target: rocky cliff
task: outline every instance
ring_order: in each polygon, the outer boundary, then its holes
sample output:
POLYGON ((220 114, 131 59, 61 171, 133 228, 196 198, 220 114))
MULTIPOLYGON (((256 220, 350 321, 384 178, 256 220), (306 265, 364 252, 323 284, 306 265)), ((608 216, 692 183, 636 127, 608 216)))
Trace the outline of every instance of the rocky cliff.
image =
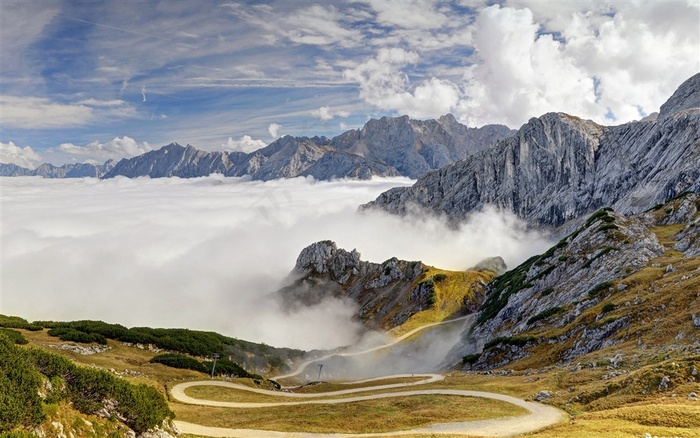
POLYGON ((284 305, 291 308, 317 304, 329 297, 349 299, 358 306, 357 318, 369 329, 388 330, 410 323, 411 318, 420 313, 436 321, 476 310, 484 299, 484 285, 496 275, 493 271, 475 270, 459 272, 441 270, 425 265, 419 261, 405 261, 392 258, 380 264, 361 260, 360 255, 356 250, 349 251, 339 248, 331 241, 321 241, 308 246, 300 253, 290 277, 294 279, 290 285, 277 292, 284 305))
POLYGON ((513 136, 465 159, 424 175, 411 187, 390 189, 364 208, 379 208, 395 214, 404 214, 414 206, 446 215, 457 222, 467 213, 490 204, 509 210, 536 226, 557 227, 607 206, 626 214, 642 211, 688 190, 700 191, 700 100, 700 73, 684 83, 663 107, 658 119, 606 127, 562 113, 552 113, 532 119, 513 136))
POLYGON ((257 180, 311 176, 319 180, 342 178, 368 179, 374 176, 404 176, 415 178, 428 171, 463 158, 488 147, 498 140, 510 136, 515 132, 502 125, 488 125, 481 128, 470 128, 460 124, 451 114, 435 120, 420 121, 402 117, 387 117, 377 120, 371 120, 361 129, 348 131, 332 139, 321 137, 282 137, 269 145, 252 153, 234 152, 210 152, 199 150, 190 145, 184 146, 174 143, 138 156, 102 166, 95 166, 88 164, 68 165, 60 167, 44 164, 34 170, 26 169, 10 164, 0 164, 0 176, 18 176, 37 175, 54 178, 91 176, 109 178, 117 176, 135 177, 148 176, 153 178, 168 177, 198 177, 218 173, 227 176, 248 176, 257 180))
POLYGON ((700 194, 688 193, 639 215, 626 216, 609 209, 597 211, 578 229, 544 254, 534 257, 490 283, 487 289, 488 297, 477 316, 477 323, 465 334, 461 350, 452 352, 451 361, 467 356, 461 367, 483 369, 522 363, 526 367, 579 361, 581 357, 602 350, 641 354, 648 348, 657 351, 670 348, 695 350, 700 329, 700 206, 700 194))

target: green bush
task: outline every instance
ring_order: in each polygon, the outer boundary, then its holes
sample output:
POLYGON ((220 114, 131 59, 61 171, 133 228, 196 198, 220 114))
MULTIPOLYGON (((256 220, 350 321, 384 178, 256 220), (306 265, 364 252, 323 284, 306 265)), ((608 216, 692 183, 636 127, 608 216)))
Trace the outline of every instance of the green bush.
POLYGON ((438 273, 432 277, 434 281, 434 282, 438 283, 443 281, 447 279, 447 275, 442 273, 438 273))
POLYGON ((602 308, 601 313, 607 313, 616 309, 616 307, 613 303, 609 302, 608 302, 604 304, 602 308))
POLYGON ((163 396, 154 388, 144 385, 135 385, 101 370, 76 366, 64 357, 36 349, 25 350, 15 346, 5 335, 0 335, 0 433, 8 432, 18 427, 34 427, 45 420, 44 403, 51 404, 63 399, 70 401, 74 408, 85 414, 94 414, 103 407, 103 400, 113 400, 118 414, 126 419, 124 423, 139 434, 160 424, 165 420, 174 417, 163 396), (39 398, 39 391, 42 387, 42 374, 51 382, 53 389, 44 402, 39 398))
POLYGON ((537 340, 533 337, 500 337, 500 336, 490 340, 485 344, 484 349, 488 349, 493 347, 497 345, 513 345, 522 347, 529 343, 537 340))
POLYGON ((104 345, 108 344, 106 338, 102 335, 98 333, 89 333, 66 327, 57 327, 49 330, 47 334, 57 337, 63 341, 82 343, 98 343, 104 345))
POLYGON ((7 328, 25 329, 27 330, 36 331, 43 330, 41 326, 35 324, 31 324, 23 318, 12 316, 0 315, 0 327, 7 328))
MULTIPOLYGON (((248 372, 239 365, 231 361, 227 358, 221 358, 216 361, 215 370, 215 375, 221 375, 234 376, 244 378, 262 379, 262 376, 248 372)), ((213 361, 205 361, 203 364, 206 368, 207 373, 211 374, 213 361)))
POLYGON ((527 272, 538 260, 541 256, 533 256, 516 268, 503 274, 495 279, 489 285, 490 291, 488 297, 481 307, 479 315, 477 319, 477 324, 482 324, 486 321, 496 316, 506 305, 509 297, 513 294, 521 290, 533 286, 527 279, 527 272))
POLYGON ((45 418, 38 392, 41 387, 41 379, 38 373, 28 363, 25 358, 24 351, 18 347, 7 337, 0 333, 0 432, 7 432, 19 426, 32 427, 41 423, 45 418))
POLYGON ((476 354, 471 354, 463 356, 462 361, 465 364, 473 364, 477 362, 481 355, 482 354, 478 353, 476 354))
POLYGON ((18 331, 4 328, 0 328, 0 334, 4 335, 8 338, 14 343, 18 345, 23 345, 28 344, 29 341, 18 331))
POLYGON ((154 357, 149 361, 152 363, 159 363, 174 368, 195 370, 193 371, 207 372, 207 368, 202 363, 191 357, 180 354, 161 354, 154 357))
POLYGON ((607 290, 614 285, 610 282, 604 282, 595 286, 587 292, 587 295, 592 297, 597 295, 601 292, 607 290))
POLYGON ((556 306, 545 310, 535 315, 528 319, 527 324, 530 325, 536 322, 549 317, 563 312, 565 310, 561 307, 556 306))

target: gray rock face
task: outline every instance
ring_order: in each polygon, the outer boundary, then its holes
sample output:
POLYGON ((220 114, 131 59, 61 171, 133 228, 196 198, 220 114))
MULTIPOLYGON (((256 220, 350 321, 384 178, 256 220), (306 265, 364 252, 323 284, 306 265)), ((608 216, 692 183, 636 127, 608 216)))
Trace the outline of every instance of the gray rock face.
POLYGON ((700 107, 700 73, 697 73, 682 84, 679 87, 668 101, 661 106, 658 118, 659 117, 664 117, 683 110, 700 107))
POLYGON ((108 178, 119 176, 133 177, 148 176, 152 178, 169 177, 191 178, 218 173, 227 176, 248 176, 256 180, 265 180, 310 176, 320 180, 339 178, 369 179, 373 176, 406 176, 414 178, 431 169, 435 169, 488 147, 498 140, 511 135, 515 132, 502 125, 489 125, 482 128, 469 128, 456 121, 452 115, 446 115, 437 120, 417 121, 404 117, 370 120, 361 130, 351 130, 332 139, 321 137, 283 137, 263 148, 248 154, 240 152, 209 152, 199 150, 189 145, 185 147, 174 143, 136 157, 120 160, 116 165, 100 168, 86 164, 68 168, 45 165, 35 171, 0 164, 0 176, 40 175, 50 177, 94 176, 108 178))
POLYGON ((72 178, 95 177, 101 177, 111 169, 114 165, 113 161, 109 160, 104 165, 95 165, 86 163, 70 164, 66 164, 59 167, 48 163, 44 163, 33 170, 28 169, 12 164, 0 163, 0 176, 7 176, 11 177, 20 176, 40 176, 46 178, 72 178))
POLYGON ((423 272, 423 264, 419 262, 409 262, 392 258, 380 264, 360 260, 360 255, 356 250, 348 251, 338 248, 333 241, 321 241, 304 248, 297 259, 292 275, 295 279, 293 283, 277 292, 278 296, 286 307, 308 306, 317 304, 329 297, 352 300, 358 307, 357 317, 365 326, 375 329, 388 329, 404 323, 411 315, 428 307, 429 291, 420 290, 423 285, 417 283, 423 272))
POLYGON ((156 151, 150 151, 140 156, 129 159, 122 159, 108 172, 104 176, 104 178, 111 178, 119 175, 133 178, 134 177, 148 176, 153 178, 177 176, 186 178, 207 175, 213 173, 224 173, 233 166, 227 154, 220 152, 211 153, 198 150, 192 146, 182 147, 174 142, 156 151))
MULTIPOLYGON (((636 272, 649 267, 664 268, 662 264, 652 265, 654 259, 665 254, 672 247, 686 258, 697 257, 700 238, 699 216, 700 194, 687 193, 656 208, 634 216, 626 216, 610 210, 600 210, 593 215, 576 231, 562 240, 544 254, 534 257, 490 283, 487 288, 487 298, 477 317, 477 323, 463 335, 464 343, 459 351, 454 351, 449 359, 454 362, 466 354, 482 353, 478 360, 469 364, 469 368, 489 368, 500 366, 528 356, 528 348, 542 341, 561 346, 558 360, 569 361, 593 351, 615 345, 621 341, 617 333, 634 322, 639 325, 634 308, 643 298, 638 297, 623 304, 614 302, 614 297, 634 285, 636 272), (672 225, 676 229, 675 242, 666 247, 660 243, 654 230, 672 225), (612 305, 612 309, 600 310, 594 322, 579 319, 590 309, 605 302, 612 305), (561 333, 559 339, 531 339, 532 334, 545 327, 561 333), (608 312, 615 312, 615 317, 609 318, 608 312), (617 310, 628 308, 624 313, 617 310), (516 339, 522 342, 508 342, 516 339)), ((667 267, 661 272, 663 276, 674 275, 676 268, 667 267)), ((695 274, 693 270, 678 281, 691 281, 695 274)), ((645 290, 661 293, 651 282, 645 290)), ((700 326, 700 316, 692 315, 693 324, 700 326)), ((693 286, 684 286, 694 294, 693 286)))
POLYGON ((686 191, 700 191, 700 108, 687 108, 696 104, 698 74, 684 84, 667 104, 664 116, 655 121, 635 122, 613 127, 605 127, 561 113, 552 113, 532 119, 519 130, 517 134, 465 159, 423 175, 413 187, 391 189, 363 208, 379 208, 395 214, 404 214, 415 206, 445 215, 458 222, 469 212, 489 204, 508 209, 535 226, 557 227, 591 213, 600 207, 609 206, 624 214, 640 212, 686 191), (684 110, 669 113, 676 106, 684 110))
POLYGON ((486 148, 496 141, 514 135, 514 131, 502 125, 488 125, 481 128, 469 128, 459 123, 452 115, 448 114, 436 120, 419 121, 411 119, 407 116, 399 117, 384 117, 378 120, 370 120, 361 130, 351 130, 333 139, 332 144, 339 150, 351 153, 373 160, 383 162, 392 167, 401 175, 416 178, 430 170, 439 168, 466 157, 486 148))

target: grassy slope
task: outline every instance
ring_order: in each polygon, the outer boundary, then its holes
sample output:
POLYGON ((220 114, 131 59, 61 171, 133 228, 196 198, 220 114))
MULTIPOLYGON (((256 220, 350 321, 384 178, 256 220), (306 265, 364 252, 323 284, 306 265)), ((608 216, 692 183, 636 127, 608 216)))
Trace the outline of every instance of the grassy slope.
POLYGON ((440 280, 433 280, 435 296, 434 305, 415 314, 399 327, 394 328, 391 332, 399 336, 423 325, 441 321, 464 313, 465 303, 476 302, 480 294, 483 296, 484 285, 494 279, 495 273, 488 271, 452 271, 444 270, 427 265, 417 283, 445 276, 440 280))

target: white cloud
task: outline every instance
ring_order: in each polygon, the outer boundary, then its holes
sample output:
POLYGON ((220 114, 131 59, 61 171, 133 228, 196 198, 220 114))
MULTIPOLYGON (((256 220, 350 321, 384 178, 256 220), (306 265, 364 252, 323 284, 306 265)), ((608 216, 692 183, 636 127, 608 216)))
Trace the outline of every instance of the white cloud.
POLYGON ((280 129, 283 127, 279 124, 275 123, 271 123, 268 127, 268 131, 273 139, 276 139, 280 137, 280 129))
POLYGON ((350 113, 346 111, 334 111, 328 106, 323 106, 318 109, 311 111, 312 115, 319 118, 322 121, 327 121, 331 120, 336 117, 340 117, 342 118, 349 117, 350 113))
POLYGON ((358 82, 360 89, 360 97, 367 102, 385 110, 391 110, 414 117, 422 118, 427 117, 432 117, 450 112, 458 103, 460 99, 460 90, 453 82, 434 77, 411 86, 409 78, 401 70, 408 65, 418 63, 419 57, 417 53, 395 48, 391 49, 379 49, 378 55, 357 66, 344 72, 344 78, 358 82))
POLYGON ((479 14, 474 35, 474 44, 480 63, 472 67, 465 75, 465 90, 468 98, 461 101, 459 113, 472 125, 498 121, 517 128, 530 117, 537 116, 549 111, 560 111, 601 120, 605 113, 595 102, 594 80, 574 64, 572 59, 563 54, 563 45, 548 34, 538 35, 539 26, 533 21, 533 15, 529 9, 502 8, 497 5, 485 9, 479 14))
POLYGON ((254 140, 251 136, 247 135, 243 135, 240 139, 234 140, 229 136, 227 143, 221 145, 222 149, 228 151, 238 151, 248 153, 255 151, 266 146, 265 142, 261 140, 254 140))
POLYGON ((92 122, 95 116, 92 108, 82 104, 66 104, 56 103, 46 98, 10 96, 0 96, 0 104, 2 108, 2 121, 4 126, 18 128, 37 129, 81 126, 92 122))
MULTIPOLYGON (((467 5, 479 9, 476 20, 468 26, 469 37, 452 38, 465 32, 464 22, 448 29, 450 45, 471 44, 475 51, 471 66, 463 68, 462 77, 455 77, 456 68, 432 65, 433 49, 419 41, 397 38, 393 44, 411 43, 418 51, 396 48, 381 48, 375 57, 345 69, 344 78, 358 84, 361 99, 375 107, 421 118, 434 117, 453 111, 465 124, 480 126, 487 123, 504 123, 516 128, 530 118, 554 111, 565 112, 607 124, 616 124, 638 119, 657 110, 681 82, 700 70, 700 33, 700 4, 693 2, 567 2, 551 5, 536 0, 492 5, 488 7, 475 3, 467 5)), ((381 2, 373 9, 399 7, 381 2)))
POLYGON ((276 44, 279 38, 283 38, 298 44, 323 46, 330 45, 337 45, 341 47, 354 47, 362 40, 362 33, 343 22, 352 17, 341 13, 333 6, 324 6, 317 4, 297 9, 291 11, 262 5, 251 8, 242 7, 236 4, 227 4, 228 9, 250 24, 261 28, 270 34, 265 36, 271 44, 276 44))
POLYGON ((11 141, 7 143, 0 142, 0 162, 14 164, 24 168, 33 169, 40 163, 41 158, 30 146, 20 147, 16 145, 11 141))
POLYGON ((152 146, 146 142, 139 142, 127 136, 117 137, 108 142, 102 143, 98 141, 94 141, 84 146, 75 145, 71 143, 64 143, 59 146, 53 151, 71 156, 73 161, 103 162, 109 159, 118 159, 140 155, 152 150, 152 146))
POLYGON ((366 0, 360 2, 369 4, 376 14, 376 20, 379 24, 387 26, 395 26, 415 31, 421 29, 439 29, 453 21, 448 12, 442 12, 437 9, 437 2, 429 0, 406 0, 393 2, 384 0, 366 0))
POLYGON ((7 127, 31 129, 68 128, 86 125, 110 118, 128 118, 136 115, 135 110, 124 101, 116 100, 100 101, 93 99, 83 100, 76 103, 59 103, 47 98, 35 97, 26 97, 2 95, 0 99, 0 106, 2 110, 2 123, 7 127))
POLYGON ((356 340, 358 325, 350 317, 355 308, 335 299, 299 312, 287 312, 267 295, 277 289, 290 271, 301 249, 314 242, 329 238, 348 251, 356 247, 364 260, 381 262, 393 256, 451 269, 463 269, 488 256, 502 255, 511 267, 549 246, 535 235, 524 232, 519 221, 491 210, 465 217, 465 224, 455 230, 439 219, 428 217, 401 217, 375 213, 358 214, 357 205, 369 201, 388 188, 412 183, 405 179, 321 182, 303 178, 263 182, 213 176, 189 180, 178 179, 40 180, 14 177, 3 182, 3 225, 0 230, 3 246, 1 314, 16 314, 34 320, 99 319, 131 326, 187 327, 221 332, 231 336, 275 345, 311 348, 350 344, 356 340))

